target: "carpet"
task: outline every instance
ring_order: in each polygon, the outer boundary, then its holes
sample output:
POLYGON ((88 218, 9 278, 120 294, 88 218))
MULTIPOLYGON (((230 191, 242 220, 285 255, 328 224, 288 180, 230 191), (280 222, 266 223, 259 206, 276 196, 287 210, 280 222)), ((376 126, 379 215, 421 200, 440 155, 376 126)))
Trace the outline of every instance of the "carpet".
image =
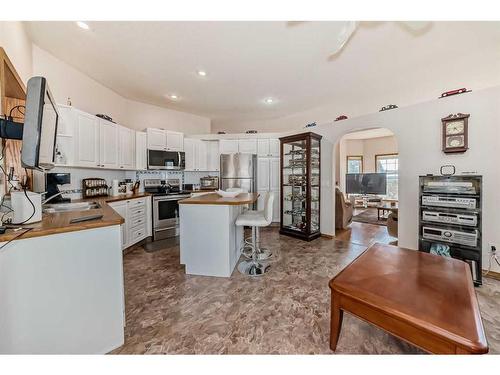
POLYGON ((368 208, 364 209, 357 209, 358 213, 353 216, 353 221, 358 222, 379 225, 386 226, 387 224, 387 219, 385 218, 381 218, 381 220, 378 220, 377 215, 377 208, 368 208))

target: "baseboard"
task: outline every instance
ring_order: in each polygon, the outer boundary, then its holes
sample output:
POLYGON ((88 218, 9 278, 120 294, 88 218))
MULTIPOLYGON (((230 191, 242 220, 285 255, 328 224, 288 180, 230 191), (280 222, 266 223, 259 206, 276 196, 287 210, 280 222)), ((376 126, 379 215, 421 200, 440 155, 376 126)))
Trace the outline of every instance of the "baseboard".
POLYGON ((321 233, 321 237, 328 239, 334 239, 335 237, 335 236, 327 234, 325 234, 321 233))
POLYGON ((497 280, 500 280, 500 273, 492 271, 491 271, 486 274, 486 272, 483 272, 483 276, 486 277, 497 280))

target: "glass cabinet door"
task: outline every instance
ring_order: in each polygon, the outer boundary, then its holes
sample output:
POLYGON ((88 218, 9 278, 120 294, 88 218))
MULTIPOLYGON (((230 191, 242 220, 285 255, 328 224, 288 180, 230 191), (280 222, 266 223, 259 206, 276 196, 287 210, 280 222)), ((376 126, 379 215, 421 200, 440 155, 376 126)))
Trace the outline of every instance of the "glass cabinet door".
POLYGON ((282 214, 281 233, 312 240, 311 234, 317 233, 319 236, 320 200, 320 144, 321 136, 311 133, 304 134, 281 138, 282 154, 282 214))
POLYGON ((283 180, 283 226, 289 229, 297 231, 306 232, 307 228, 307 219, 306 217, 307 205, 307 143, 305 139, 299 141, 283 142, 283 180))
POLYGON ((310 208, 310 221, 311 225, 310 230, 311 233, 318 232, 319 230, 320 204, 320 140, 318 139, 311 138, 310 155, 310 208))

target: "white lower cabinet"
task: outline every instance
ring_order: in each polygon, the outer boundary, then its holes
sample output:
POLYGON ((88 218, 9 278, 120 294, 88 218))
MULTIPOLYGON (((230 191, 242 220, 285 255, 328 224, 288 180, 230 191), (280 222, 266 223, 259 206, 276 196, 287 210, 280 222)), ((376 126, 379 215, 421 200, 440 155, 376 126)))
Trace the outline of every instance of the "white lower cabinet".
POLYGON ((280 222, 280 182, 279 184, 280 176, 280 159, 274 157, 266 158, 268 157, 263 158, 259 157, 257 164, 257 189, 260 195, 258 202, 258 209, 264 209, 264 198, 267 191, 274 192, 273 215, 273 222, 280 222))
POLYGON ((121 226, 122 234, 122 249, 129 247, 151 235, 151 197, 143 197, 139 198, 131 199, 107 203, 126 220, 121 226))

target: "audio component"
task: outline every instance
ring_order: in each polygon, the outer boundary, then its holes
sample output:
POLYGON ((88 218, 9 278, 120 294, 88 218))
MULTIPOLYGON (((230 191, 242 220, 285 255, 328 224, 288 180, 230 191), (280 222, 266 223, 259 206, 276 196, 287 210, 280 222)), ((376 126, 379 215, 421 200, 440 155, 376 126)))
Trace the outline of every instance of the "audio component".
POLYGON ((472 214, 460 214, 447 212, 429 211, 422 211, 422 220, 435 222, 447 224, 453 224, 471 226, 477 226, 477 216, 472 214))
POLYGON ((474 198, 453 197, 447 196, 428 195, 424 195, 422 198, 422 205, 426 206, 449 207, 455 208, 476 209, 476 199, 474 198))
POLYGON ((473 247, 477 246, 478 235, 478 231, 476 230, 473 232, 464 232, 455 230, 427 227, 424 226, 422 229, 422 234, 423 238, 433 240, 443 241, 451 243, 455 243, 473 247))
POLYGON ((424 192, 435 193, 441 193, 465 194, 476 194, 476 190, 474 185, 468 181, 429 181, 424 187, 424 192))

